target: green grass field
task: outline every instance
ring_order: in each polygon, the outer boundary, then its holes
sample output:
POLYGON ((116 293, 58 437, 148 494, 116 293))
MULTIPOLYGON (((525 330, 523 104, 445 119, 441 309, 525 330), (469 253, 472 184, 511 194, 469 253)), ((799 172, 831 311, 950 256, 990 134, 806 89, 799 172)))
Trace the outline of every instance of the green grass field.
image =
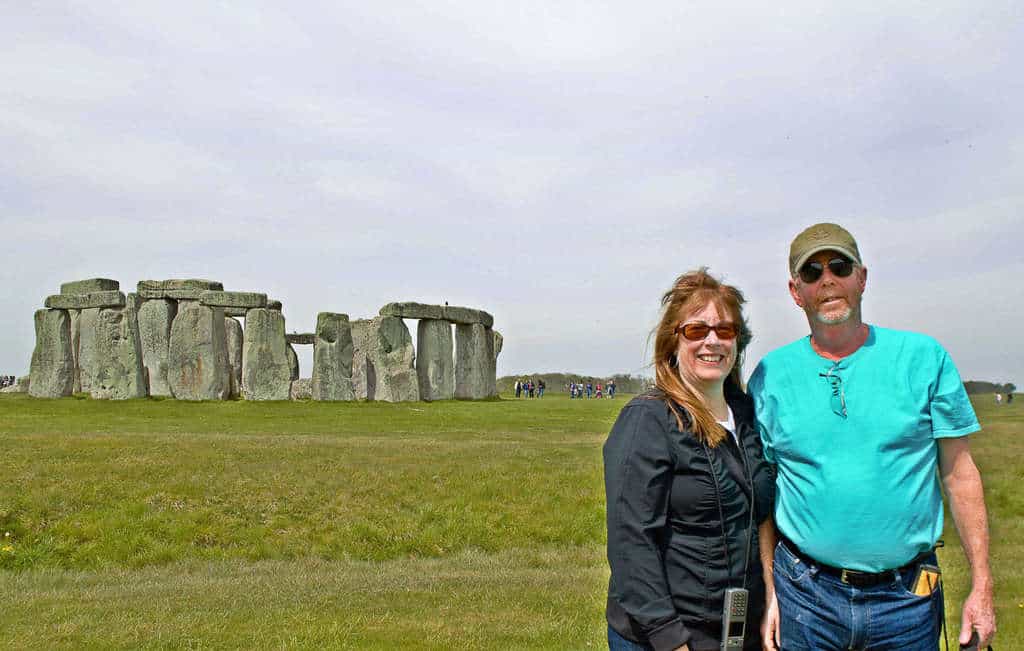
MULTIPOLYGON (((0 395, 0 647, 14 649, 113 648, 606 649, 603 610, 607 577, 600 447, 624 399, 573 402, 556 393, 541 400, 426 403, 184 403, 172 401, 33 400, 21 395, 0 395)), ((1024 491, 1024 402, 998 408, 987 395, 976 405, 985 430, 972 443, 988 489, 1000 630, 996 648, 1024 648, 1024 491)), ((955 634, 968 575, 951 524, 942 551, 951 637, 955 634)))

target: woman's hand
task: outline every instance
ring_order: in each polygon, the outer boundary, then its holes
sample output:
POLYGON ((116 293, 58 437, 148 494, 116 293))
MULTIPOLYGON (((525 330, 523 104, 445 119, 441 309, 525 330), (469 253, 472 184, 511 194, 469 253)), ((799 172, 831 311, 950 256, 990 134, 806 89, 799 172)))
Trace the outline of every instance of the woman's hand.
POLYGON ((767 601, 765 611, 762 619, 761 628, 762 644, 764 651, 777 651, 781 649, 779 630, 779 614, 777 600, 773 590, 771 595, 767 601))
POLYGON ((675 651, 690 651, 688 644, 685 644, 681 646, 676 648, 675 651))

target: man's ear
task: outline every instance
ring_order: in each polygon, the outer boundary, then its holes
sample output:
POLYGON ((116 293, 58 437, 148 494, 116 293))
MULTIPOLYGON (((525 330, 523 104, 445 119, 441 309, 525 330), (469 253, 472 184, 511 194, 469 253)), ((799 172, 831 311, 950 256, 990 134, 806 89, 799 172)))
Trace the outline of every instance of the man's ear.
POLYGON ((860 288, 862 293, 865 291, 868 271, 867 267, 861 266, 860 288))
POLYGON ((788 285, 791 296, 798 307, 802 308, 804 307, 804 303, 801 297, 800 297, 795 279, 790 278, 788 285))

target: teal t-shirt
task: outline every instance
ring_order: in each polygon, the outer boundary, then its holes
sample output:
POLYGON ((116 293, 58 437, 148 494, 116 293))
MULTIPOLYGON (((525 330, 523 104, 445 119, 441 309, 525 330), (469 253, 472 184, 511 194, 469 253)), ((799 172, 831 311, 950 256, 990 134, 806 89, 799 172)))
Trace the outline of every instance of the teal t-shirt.
POLYGON ((947 352, 933 339, 925 335, 871 326, 866 342, 851 355, 835 363, 819 355, 811 348, 809 336, 767 354, 748 380, 767 459, 777 465, 776 526, 804 552, 821 562, 840 567, 875 572, 901 566, 934 545, 943 528, 942 500, 937 472, 937 438, 963 436, 981 429, 961 379, 947 352))

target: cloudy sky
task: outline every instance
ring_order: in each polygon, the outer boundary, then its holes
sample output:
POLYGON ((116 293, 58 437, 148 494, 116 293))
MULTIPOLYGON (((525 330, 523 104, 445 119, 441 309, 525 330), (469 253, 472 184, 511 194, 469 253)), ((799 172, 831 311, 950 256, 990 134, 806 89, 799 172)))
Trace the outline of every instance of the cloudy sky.
POLYGON ((965 378, 1023 382, 1024 260, 1024 11, 1020 2, 908 2, 893 10, 862 3, 759 3, 437 2, 175 3, 53 2, 9 5, 0 31, 0 373, 26 373, 33 343, 32 312, 66 280, 100 276, 118 279, 129 292, 140 279, 195 277, 221 280, 227 289, 261 291, 284 302, 288 330, 312 330, 318 310, 341 311, 362 319, 392 300, 443 301, 488 309, 506 338, 498 374, 538 371, 646 372, 659 297, 678 273, 703 265, 744 289, 755 334, 746 371, 762 353, 806 333, 806 322, 786 293, 788 243, 803 227, 818 221, 840 221, 856 235, 870 273, 864 315, 872 323, 927 332, 947 346, 965 378))

